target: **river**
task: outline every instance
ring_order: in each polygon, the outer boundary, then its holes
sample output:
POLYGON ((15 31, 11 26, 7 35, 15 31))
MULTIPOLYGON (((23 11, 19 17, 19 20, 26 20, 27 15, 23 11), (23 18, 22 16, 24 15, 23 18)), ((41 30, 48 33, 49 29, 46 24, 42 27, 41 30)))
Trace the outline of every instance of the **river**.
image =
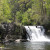
POLYGON ((21 42, 19 43, 8 43, 4 44, 4 47, 2 48, 0 48, 0 50, 50 50, 50 42, 21 42))
MULTIPOLYGON (((0 49, 1 50, 50 50, 50 39, 49 39, 44 35, 45 29, 44 30, 43 26, 36 26, 38 27, 34 26, 25 26, 27 32, 29 36, 27 36, 27 39, 31 42, 17 42, 19 43, 16 42, 6 43, 2 45, 3 46, 5 47, 1 48, 0 49), (30 38, 29 39, 29 37, 30 37, 30 38)), ((0 45, 1 46, 1 43, 0 45)))

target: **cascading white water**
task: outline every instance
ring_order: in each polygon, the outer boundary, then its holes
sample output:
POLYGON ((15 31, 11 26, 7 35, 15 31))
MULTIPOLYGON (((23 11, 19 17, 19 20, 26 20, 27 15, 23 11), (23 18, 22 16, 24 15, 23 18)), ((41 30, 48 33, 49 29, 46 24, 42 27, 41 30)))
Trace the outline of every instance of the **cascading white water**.
POLYGON ((36 42, 34 41, 38 42, 39 40, 39 42, 44 41, 50 42, 50 41, 45 35, 44 37, 45 29, 42 27, 44 26, 24 26, 28 34, 27 36, 27 40, 31 41, 32 42, 36 42), (28 35, 29 35, 29 36, 28 37, 28 35))

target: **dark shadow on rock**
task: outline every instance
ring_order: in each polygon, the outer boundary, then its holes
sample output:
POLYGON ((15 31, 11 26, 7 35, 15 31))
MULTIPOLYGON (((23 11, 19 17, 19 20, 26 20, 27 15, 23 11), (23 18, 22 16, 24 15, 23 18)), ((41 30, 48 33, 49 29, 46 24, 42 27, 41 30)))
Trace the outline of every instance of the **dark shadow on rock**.
POLYGON ((18 25, 11 23, 1 23, 0 26, 0 40, 4 42, 2 43, 7 42, 11 42, 16 40, 17 39, 27 39, 27 33, 24 27, 25 26, 18 25))

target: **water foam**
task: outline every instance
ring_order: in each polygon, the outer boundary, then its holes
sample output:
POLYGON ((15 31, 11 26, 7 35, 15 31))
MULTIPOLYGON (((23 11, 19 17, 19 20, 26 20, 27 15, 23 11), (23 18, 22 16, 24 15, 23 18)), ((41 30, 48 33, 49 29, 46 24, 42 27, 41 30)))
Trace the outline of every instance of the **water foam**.
POLYGON ((44 35, 45 31, 46 30, 42 27, 44 26, 24 26, 28 34, 27 36, 27 40, 31 41, 32 42, 50 42, 50 39, 46 38, 48 37, 44 35), (29 37, 30 35, 30 39, 29 37), (29 35, 29 36, 28 37, 28 35, 29 35))

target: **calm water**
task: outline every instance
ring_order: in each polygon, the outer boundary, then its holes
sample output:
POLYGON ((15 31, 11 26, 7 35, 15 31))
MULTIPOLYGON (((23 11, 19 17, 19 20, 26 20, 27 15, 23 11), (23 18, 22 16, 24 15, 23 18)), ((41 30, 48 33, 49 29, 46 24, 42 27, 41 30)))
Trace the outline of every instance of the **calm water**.
POLYGON ((22 42, 20 43, 9 43, 8 45, 8 43, 4 45, 5 47, 4 48, 0 48, 0 50, 50 50, 50 42, 22 42))

